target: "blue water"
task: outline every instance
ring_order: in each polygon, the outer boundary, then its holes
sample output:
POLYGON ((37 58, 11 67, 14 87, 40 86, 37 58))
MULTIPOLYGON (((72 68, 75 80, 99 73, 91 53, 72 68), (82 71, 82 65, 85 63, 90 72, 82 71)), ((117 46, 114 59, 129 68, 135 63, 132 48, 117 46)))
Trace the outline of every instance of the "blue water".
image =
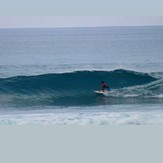
POLYGON ((163 124, 163 30, 163 26, 147 26, 145 27, 107 27, 85 28, 67 28, 45 29, 0 29, 0 124, 81 124, 87 125, 94 124, 163 124), (109 84, 111 89, 107 97, 95 94, 94 90, 99 90, 102 79, 109 84))

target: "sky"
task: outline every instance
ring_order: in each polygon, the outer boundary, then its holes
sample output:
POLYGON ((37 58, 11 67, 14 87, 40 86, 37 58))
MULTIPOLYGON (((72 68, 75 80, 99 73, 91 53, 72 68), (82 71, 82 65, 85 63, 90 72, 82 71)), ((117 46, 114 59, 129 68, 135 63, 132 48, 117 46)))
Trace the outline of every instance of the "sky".
POLYGON ((0 28, 46 28, 65 27, 90 27, 109 26, 144 26, 159 25, 163 25, 163 16, 151 17, 124 17, 114 17, 108 16, 110 17, 104 16, 77 16, 21 16, 0 16, 0 28))

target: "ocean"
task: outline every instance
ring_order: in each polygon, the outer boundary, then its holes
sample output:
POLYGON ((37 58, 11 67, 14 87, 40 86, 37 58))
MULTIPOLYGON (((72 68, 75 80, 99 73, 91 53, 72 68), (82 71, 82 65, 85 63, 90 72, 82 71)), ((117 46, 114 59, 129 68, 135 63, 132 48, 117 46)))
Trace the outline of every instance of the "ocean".
POLYGON ((3 29, 0 29, 0 125, 11 125, 40 124, 45 125, 49 124, 60 125, 141 125, 146 125, 163 124, 163 26, 138 26, 120 27, 98 27, 64 28, 3 29), (108 96, 98 95, 94 91, 100 89, 102 80, 110 85, 110 90, 108 96))

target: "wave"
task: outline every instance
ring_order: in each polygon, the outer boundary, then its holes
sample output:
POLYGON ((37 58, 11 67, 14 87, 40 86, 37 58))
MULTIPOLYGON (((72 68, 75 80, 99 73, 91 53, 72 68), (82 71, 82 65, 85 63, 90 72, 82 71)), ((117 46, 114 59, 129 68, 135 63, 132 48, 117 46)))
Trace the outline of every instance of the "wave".
POLYGON ((110 92, 110 96, 117 97, 131 97, 148 98, 163 98, 163 79, 158 79, 158 80, 151 82, 147 84, 134 86, 124 88, 120 89, 115 89, 114 91, 110 92))
POLYGON ((111 88, 120 88, 149 83, 153 81, 158 80, 156 78, 151 76, 148 74, 125 70, 119 69, 120 70, 109 71, 111 72, 103 71, 80 71, 68 73, 56 74, 48 74, 33 76, 19 76, 7 78, 0 79, 0 92, 13 93, 32 94, 43 92, 61 91, 65 90, 74 91, 78 90, 90 92, 92 90, 99 89, 102 80, 108 82, 111 88))
POLYGON ((1 98, 0 103, 7 103, 6 99, 15 103, 20 103, 26 105, 27 103, 32 105, 35 104, 43 105, 41 104, 50 105, 67 105, 65 104, 74 105, 85 105, 101 103, 108 101, 100 101, 101 97, 97 96, 93 91, 100 89, 101 80, 109 83, 111 90, 109 96, 110 97, 109 102, 114 101, 114 102, 117 100, 110 98, 117 98, 142 97, 148 98, 153 97, 158 98, 162 98, 163 94, 163 82, 162 78, 155 77, 155 76, 150 74, 121 69, 118 69, 113 71, 79 71, 66 73, 54 74, 47 74, 32 76, 18 76, 7 78, 0 78, 0 94, 1 98))

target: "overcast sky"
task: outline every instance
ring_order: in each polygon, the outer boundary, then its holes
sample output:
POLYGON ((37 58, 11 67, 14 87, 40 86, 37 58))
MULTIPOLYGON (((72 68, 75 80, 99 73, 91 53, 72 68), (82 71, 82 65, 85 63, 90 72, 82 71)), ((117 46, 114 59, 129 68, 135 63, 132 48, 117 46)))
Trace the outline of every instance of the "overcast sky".
POLYGON ((157 25, 163 25, 163 17, 110 17, 96 16, 92 17, 88 16, 89 17, 73 16, 50 16, 52 17, 46 16, 41 17, 37 16, 25 17, 26 16, 20 17, 2 17, 1 15, 0 20, 0 28, 42 28, 61 27, 88 27, 107 26, 138 26, 157 25))

